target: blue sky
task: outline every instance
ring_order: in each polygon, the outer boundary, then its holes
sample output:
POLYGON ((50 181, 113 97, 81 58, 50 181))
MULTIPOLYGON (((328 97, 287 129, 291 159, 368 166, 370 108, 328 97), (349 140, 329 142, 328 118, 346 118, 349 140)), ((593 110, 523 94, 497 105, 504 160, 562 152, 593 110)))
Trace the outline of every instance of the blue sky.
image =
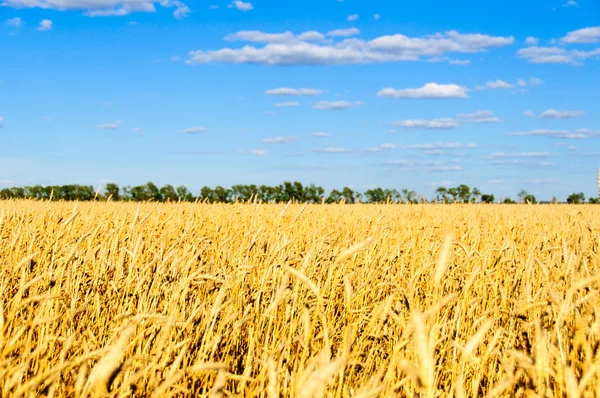
POLYGON ((317 184, 329 189, 348 185, 362 191, 374 186, 411 189, 430 197, 437 186, 465 183, 500 197, 515 196, 522 187, 543 200, 583 191, 588 197, 595 194, 596 169, 600 166, 600 115, 597 104, 600 87, 600 4, 596 1, 422 1, 416 2, 343 0, 276 1, 74 0, 0 0, 0 187, 17 185, 115 182, 122 185, 152 182, 188 185, 196 194, 200 187, 241 183, 278 184, 288 179, 317 184))

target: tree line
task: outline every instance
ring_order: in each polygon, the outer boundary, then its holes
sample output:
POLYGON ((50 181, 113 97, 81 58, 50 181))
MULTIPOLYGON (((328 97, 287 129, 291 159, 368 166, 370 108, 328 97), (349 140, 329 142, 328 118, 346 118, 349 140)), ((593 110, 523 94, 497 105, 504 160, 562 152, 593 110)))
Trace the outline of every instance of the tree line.
MULTIPOLYGON (((80 201, 100 200, 127 201, 188 202, 201 201, 211 203, 232 203, 238 201, 257 201, 265 203, 280 203, 292 201, 302 203, 425 203, 429 201, 414 191, 406 189, 399 190, 393 189, 374 188, 361 192, 346 186, 340 190, 334 189, 327 193, 322 187, 313 184, 305 185, 297 181, 293 182, 286 181, 278 186, 237 184, 229 188, 218 186, 213 188, 206 186, 202 187, 197 197, 184 186, 175 187, 169 184, 159 187, 151 182, 142 185, 120 187, 113 183, 107 183, 102 190, 95 190, 93 186, 76 184, 45 186, 38 185, 0 189, 0 199, 22 199, 80 201)), ((447 203, 495 203, 495 197, 492 193, 482 194, 478 188, 472 188, 465 184, 454 187, 440 187, 436 189, 433 201, 447 203)), ((517 196, 520 203, 537 203, 535 196, 523 190, 517 196)), ((574 204, 585 203, 585 195, 581 193, 572 193, 565 202, 574 204)), ((589 198, 589 203, 600 203, 599 198, 589 198)), ((502 203, 518 203, 507 197, 502 203)), ((555 197, 552 202, 559 203, 555 197)))

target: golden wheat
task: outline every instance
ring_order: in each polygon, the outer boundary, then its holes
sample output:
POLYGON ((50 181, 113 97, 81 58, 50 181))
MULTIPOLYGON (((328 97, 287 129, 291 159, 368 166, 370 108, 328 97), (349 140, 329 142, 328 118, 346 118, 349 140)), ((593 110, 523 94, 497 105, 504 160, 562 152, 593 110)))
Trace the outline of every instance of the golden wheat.
POLYGON ((25 201, 0 201, 0 396, 245 396, 276 397, 515 396, 600 396, 600 208, 596 206, 454 205, 312 205, 208 204, 56 203, 25 201))

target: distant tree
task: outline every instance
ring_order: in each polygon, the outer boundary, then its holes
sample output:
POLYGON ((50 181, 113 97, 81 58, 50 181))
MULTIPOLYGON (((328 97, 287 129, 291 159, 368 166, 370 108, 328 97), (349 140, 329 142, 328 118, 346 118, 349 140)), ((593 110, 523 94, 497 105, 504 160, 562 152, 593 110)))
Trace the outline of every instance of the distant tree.
POLYGON ((556 196, 553 196, 552 201, 553 204, 557 204, 558 202, 558 198, 557 200, 556 196))
POLYGON ((177 199, 181 201, 186 201, 190 202, 194 200, 193 196, 188 190, 186 186, 181 185, 176 188, 177 199))
POLYGON ((600 197, 590 197, 588 200, 589 203, 592 204, 600 204, 600 197))
POLYGON ((478 188, 473 188, 471 192, 471 196, 470 201, 475 202, 477 202, 482 195, 478 188))
POLYGON ((568 196, 567 201, 567 203, 572 204, 580 204, 585 202, 585 196, 583 192, 579 192, 581 193, 574 193, 568 196))
POLYGON ((495 198, 493 194, 485 194, 481 195, 481 201, 484 203, 493 203, 495 199, 495 198))
POLYGON ((217 202, 223 203, 227 203, 231 201, 231 190, 225 188, 221 186, 216 186, 214 190, 214 195, 217 202))
POLYGON ((333 189, 328 196, 326 200, 327 203, 339 203, 343 197, 341 192, 336 189, 333 189))
POLYGON ((525 200, 525 196, 526 197, 529 195, 527 191, 522 189, 517 195, 520 201, 522 202, 526 202, 525 200))
POLYGON ((117 184, 113 183, 107 183, 105 187, 105 192, 107 197, 111 196, 111 199, 116 201, 120 200, 120 192, 119 187, 117 184))
POLYGON ((342 190, 341 195, 344 199, 346 203, 350 204, 354 204, 355 203, 357 199, 356 197, 356 193, 350 188, 346 186, 342 190))
POLYGON ((200 195, 200 199, 209 203, 212 203, 216 201, 216 195, 213 189, 207 186, 205 186, 201 188, 200 195))
POLYGON ((438 187, 435 192, 436 194, 436 198, 438 201, 447 202, 449 201, 449 196, 448 189, 445 187, 438 187))
POLYGON ((401 196, 403 201, 407 203, 417 203, 419 202, 419 198, 418 194, 414 191, 403 188, 401 196))
POLYGON ((314 184, 310 184, 305 190, 305 194, 306 200, 309 203, 321 203, 325 192, 323 188, 319 186, 315 186, 314 184))
POLYGON ((178 200, 178 196, 173 186, 169 184, 165 185, 166 186, 161 187, 159 193, 160 193, 160 197, 162 201, 167 201, 174 202, 178 200))
POLYGON ((364 192, 364 195, 367 203, 382 203, 386 201, 386 196, 384 190, 381 188, 377 188, 373 189, 370 189, 364 192))
POLYGON ((508 204, 515 204, 516 202, 509 197, 506 197, 503 201, 503 203, 508 204))
POLYGON ((528 194, 524 196, 523 199, 525 203, 537 203, 537 201, 536 197, 532 194, 528 194))

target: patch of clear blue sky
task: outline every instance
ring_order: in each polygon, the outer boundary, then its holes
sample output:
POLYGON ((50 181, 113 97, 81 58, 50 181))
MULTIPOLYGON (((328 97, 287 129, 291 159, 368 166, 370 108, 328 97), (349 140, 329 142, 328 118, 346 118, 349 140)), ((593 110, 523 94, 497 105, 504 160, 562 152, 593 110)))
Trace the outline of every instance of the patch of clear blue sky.
MULTIPOLYGON (((600 87, 598 55, 584 60, 581 66, 552 63, 533 64, 515 55, 528 36, 535 36, 544 47, 571 31, 599 25, 600 2, 580 0, 577 7, 563 7, 564 1, 420 2, 335 0, 281 2, 254 0, 252 12, 240 12, 222 1, 185 2, 192 11, 185 19, 174 19, 172 9, 156 5, 156 12, 106 17, 87 17, 82 9, 69 11, 0 7, 0 117, 5 118, 0 133, 0 185, 83 183, 97 184, 106 180, 128 185, 146 182, 184 184, 196 192, 202 185, 229 185, 238 183, 277 184, 287 179, 319 184, 327 189, 349 185, 361 190, 374 186, 412 189, 429 196, 440 183, 465 183, 500 196, 514 196, 522 187, 546 200, 555 195, 562 199, 573 191, 595 194, 595 171, 600 164, 600 138, 562 140, 546 137, 514 137, 506 133, 538 129, 573 130, 584 128, 600 131, 600 118, 596 104, 600 87), (192 51, 265 44, 224 41, 224 35, 244 30, 259 30, 266 33, 317 31, 321 32, 352 27, 360 29, 359 38, 365 40, 398 33, 417 38, 451 30, 495 36, 514 36, 515 43, 484 52, 443 55, 472 61, 470 65, 450 65, 446 62, 415 61, 343 65, 279 66, 213 63, 189 65, 184 62, 192 51), (417 88, 429 82, 469 87, 469 98, 431 99, 392 99, 375 95, 383 87, 417 88), (394 129, 389 121, 446 118, 488 109, 502 120, 498 123, 463 123, 453 130, 394 129), (440 142, 477 143, 477 149, 458 149, 449 154, 435 155, 400 146, 440 142), (549 158, 510 158, 530 164, 493 164, 487 156, 494 153, 550 152, 549 158), (420 163, 435 162, 460 166, 462 170, 434 172, 418 168, 404 169, 384 164, 396 160, 420 163), (280 97, 265 95, 265 90, 281 87, 314 88, 326 91, 317 97, 280 97), (549 109, 584 111, 584 117, 561 120, 522 116, 529 109, 537 115, 549 109), (319 101, 362 101, 362 105, 343 110, 318 110, 311 107, 319 101), (511 90, 475 90, 475 86, 499 79, 516 86, 511 90), (260 140, 277 136, 298 136, 296 143, 268 145, 260 140), (541 78, 545 84, 526 87, 527 92, 518 92, 517 79, 541 78), (317 153, 313 148, 342 147, 358 151, 354 153, 317 153), (368 155, 359 150, 394 143, 395 149, 368 155), (207 127, 206 133, 185 136, 177 131, 193 127, 207 127), (52 30, 39 32, 36 28, 42 18, 54 21, 52 30), (97 125, 121 121, 118 130, 97 129, 97 125), (297 101, 301 106, 275 109, 274 103, 297 101), (266 157, 248 154, 251 149, 268 149, 266 157), (21 27, 8 26, 4 21, 20 17, 21 27), (329 132, 332 137, 316 138, 310 132, 329 132), (346 21, 350 14, 361 15, 358 21, 346 21), (382 15, 379 21, 372 19, 375 13, 382 15), (208 10, 214 3, 219 9, 208 10)), ((594 50, 600 43, 557 45, 570 50, 594 50)))

